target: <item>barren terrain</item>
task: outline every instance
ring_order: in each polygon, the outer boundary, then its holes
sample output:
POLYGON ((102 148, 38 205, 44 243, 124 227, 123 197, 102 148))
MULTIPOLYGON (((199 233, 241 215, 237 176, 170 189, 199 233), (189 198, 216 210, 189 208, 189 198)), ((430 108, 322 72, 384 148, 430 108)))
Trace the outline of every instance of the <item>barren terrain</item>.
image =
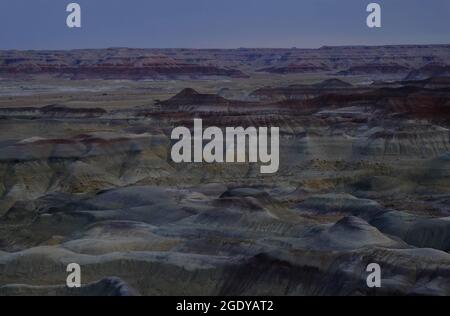
POLYGON ((369 47, 324 47, 320 49, 158 50, 122 49, 66 51, 0 51, 0 295, 439 295, 450 295, 450 45, 369 47), (193 118, 202 118, 205 126, 280 126, 280 171, 273 175, 261 175, 257 164, 174 164, 170 158, 170 133, 175 126, 191 126, 193 118), (67 264, 74 262, 81 264, 83 288, 71 290, 65 287, 67 264), (382 268, 382 288, 370 290, 366 285, 368 263, 378 263, 382 268))

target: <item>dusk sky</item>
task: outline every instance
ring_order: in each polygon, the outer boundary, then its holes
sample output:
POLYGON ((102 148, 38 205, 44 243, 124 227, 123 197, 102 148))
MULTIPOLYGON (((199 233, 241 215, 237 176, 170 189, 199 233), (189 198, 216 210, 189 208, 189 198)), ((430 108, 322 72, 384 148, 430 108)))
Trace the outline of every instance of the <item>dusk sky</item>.
POLYGON ((324 45, 357 45, 450 43, 450 0, 390 0, 382 1, 360 0, 92 0, 0 0, 0 49, 61 49, 119 47, 166 48, 227 48, 250 47, 287 47, 312 48, 324 45), (369 29, 366 25, 366 5, 372 1, 382 4, 382 29, 369 29), (66 6, 71 2, 78 2, 82 8, 82 29, 69 29, 66 25, 66 6))

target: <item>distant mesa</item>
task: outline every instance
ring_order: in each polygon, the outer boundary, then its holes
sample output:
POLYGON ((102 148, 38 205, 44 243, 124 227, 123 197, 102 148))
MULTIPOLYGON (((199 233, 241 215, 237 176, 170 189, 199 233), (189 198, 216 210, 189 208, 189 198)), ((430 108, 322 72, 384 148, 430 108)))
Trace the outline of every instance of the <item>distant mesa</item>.
POLYGON ((159 102, 160 105, 165 106, 188 106, 215 105, 220 106, 227 105, 231 102, 219 95, 213 94, 202 94, 191 88, 184 89, 173 97, 165 101, 159 102))
MULTIPOLYGON (((0 51, 0 76, 32 78, 38 76, 48 76, 65 79, 123 79, 128 80, 196 78, 209 77, 247 78, 254 73, 281 74, 336 73, 346 75, 368 75, 381 76, 384 81, 387 76, 397 80, 405 78, 411 70, 418 69, 430 63, 445 65, 450 65, 449 45, 394 45, 377 47, 359 46, 324 47, 320 49, 263 49, 259 48, 233 49, 137 49, 123 48, 99 49, 87 49, 64 51, 0 51)), ((434 76, 443 76, 446 72, 432 72, 434 76)))
POLYGON ((223 67, 207 64, 201 64, 173 58, 165 55, 145 52, 139 53, 132 50, 123 51, 119 50, 78 51, 69 53, 57 52, 17 52, 18 56, 9 54, 5 56, 0 51, 0 74, 6 74, 10 76, 25 76, 48 75, 70 79, 122 79, 137 80, 184 76, 193 77, 204 76, 247 77, 244 73, 239 70, 228 67, 223 67))

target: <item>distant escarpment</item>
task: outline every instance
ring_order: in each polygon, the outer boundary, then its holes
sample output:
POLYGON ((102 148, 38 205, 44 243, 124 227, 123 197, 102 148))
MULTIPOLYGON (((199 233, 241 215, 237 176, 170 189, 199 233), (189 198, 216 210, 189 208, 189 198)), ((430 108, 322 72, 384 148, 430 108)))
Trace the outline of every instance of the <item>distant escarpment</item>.
POLYGON ((202 94, 191 88, 187 88, 182 90, 182 91, 171 98, 165 101, 160 102, 160 105, 165 106, 175 106, 196 105, 215 105, 220 106, 227 105, 231 102, 220 96, 213 94, 202 94))
POLYGON ((161 112, 179 112, 177 113, 186 112, 207 113, 236 111, 245 112, 251 111, 252 107, 256 105, 256 103, 245 101, 227 99, 217 94, 212 94, 200 93, 191 88, 186 88, 174 96, 164 101, 157 101, 156 104, 161 112))
POLYGON ((125 79, 136 80, 162 78, 192 77, 211 76, 240 77, 246 77, 240 70, 229 68, 223 68, 212 65, 202 65, 178 60, 162 55, 155 55, 149 54, 137 56, 123 56, 115 54, 110 54, 105 56, 101 53, 93 54, 89 55, 80 53, 76 54, 49 54, 31 55, 27 54, 22 58, 12 57, 0 58, 0 75, 17 76, 47 75, 71 79, 125 79))
MULTIPOLYGON (((61 51, 0 51, 0 78, 49 76, 67 79, 126 79, 130 80, 215 77, 241 78, 256 73, 264 73, 284 75, 318 73, 336 73, 346 75, 359 75, 394 78, 407 76, 410 71, 424 67, 436 67, 426 65, 450 65, 450 45, 393 45, 391 46, 359 46, 323 47, 319 49, 268 49, 252 48, 230 49, 136 49, 124 48, 92 49, 61 51)), ((447 72, 431 74, 442 76, 447 72)), ((410 78, 418 76, 413 73, 410 78)))

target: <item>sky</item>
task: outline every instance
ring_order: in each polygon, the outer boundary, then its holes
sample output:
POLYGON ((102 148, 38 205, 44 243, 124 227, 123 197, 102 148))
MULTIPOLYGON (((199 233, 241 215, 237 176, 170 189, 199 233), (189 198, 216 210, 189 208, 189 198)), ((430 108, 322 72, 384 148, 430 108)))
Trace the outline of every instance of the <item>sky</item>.
POLYGON ((450 0, 278 0, 0 0, 0 49, 67 49, 121 47, 162 48, 237 48, 242 47, 287 48, 291 47, 306 48, 315 48, 328 45, 446 44, 450 44, 450 0), (382 29, 369 29, 366 25, 366 6, 371 2, 378 2, 382 7, 382 29), (82 11, 82 27, 78 29, 69 29, 66 24, 66 6, 72 2, 80 3, 82 11))

